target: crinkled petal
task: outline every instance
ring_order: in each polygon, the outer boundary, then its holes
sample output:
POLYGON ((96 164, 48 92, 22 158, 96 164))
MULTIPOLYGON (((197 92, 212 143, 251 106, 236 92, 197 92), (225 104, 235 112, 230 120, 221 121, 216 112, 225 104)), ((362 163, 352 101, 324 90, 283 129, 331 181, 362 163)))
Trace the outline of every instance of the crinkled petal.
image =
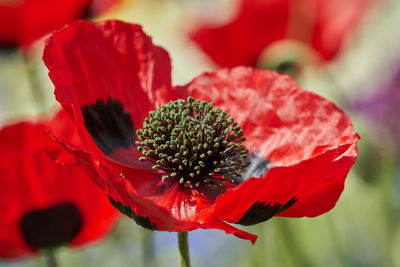
POLYGON ((77 126, 88 150, 93 151, 98 150, 118 161, 133 165, 138 164, 138 154, 134 145, 136 137, 135 130, 141 128, 144 120, 150 110, 154 109, 156 105, 167 102, 171 98, 170 61, 167 52, 163 49, 152 44, 151 38, 144 34, 140 26, 124 23, 120 21, 108 21, 97 23, 79 21, 54 34, 47 40, 43 57, 45 63, 49 70, 49 75, 56 87, 55 94, 57 99, 67 111, 77 126))
POLYGON ((358 154, 357 147, 354 143, 345 153, 330 164, 326 170, 322 177, 316 185, 305 193, 295 204, 286 210, 276 215, 278 216, 289 217, 301 217, 305 216, 310 217, 314 217, 324 213, 330 210, 334 207, 344 188, 346 177, 354 163, 358 154))
POLYGON ((246 140, 245 145, 251 152, 263 157, 275 167, 294 164, 315 156, 352 138, 354 134, 352 123, 346 114, 328 100, 311 92, 301 89, 288 75, 281 75, 275 72, 267 70, 256 70, 245 67, 238 67, 231 69, 225 69, 212 73, 206 73, 198 77, 184 87, 179 88, 182 96, 190 95, 197 99, 213 102, 222 110, 230 114, 243 129, 246 140))
POLYGON ((201 75, 186 86, 178 88, 182 97, 190 95, 197 99, 213 102, 222 110, 229 113, 242 128, 247 139, 245 143, 251 154, 250 158, 251 164, 243 178, 254 177, 221 195, 217 200, 215 212, 216 216, 231 223, 252 224, 266 220, 277 214, 284 216, 316 216, 333 208, 343 189, 346 176, 357 155, 356 141, 360 138, 354 132, 352 124, 348 116, 331 102, 313 93, 300 89, 289 76, 284 76, 268 70, 255 70, 243 67, 239 67, 201 75), (230 207, 237 207, 234 212, 230 207))
POLYGON ((286 214, 299 217, 304 216, 314 216, 319 215, 328 211, 333 207, 342 191, 344 186, 335 187, 328 185, 332 178, 335 173, 326 174, 334 169, 341 175, 335 178, 343 185, 345 177, 350 167, 354 162, 354 157, 343 157, 335 162, 336 158, 346 152, 350 146, 354 145, 358 138, 356 136, 353 141, 346 144, 341 145, 335 149, 331 149, 315 157, 292 166, 271 168, 262 178, 251 178, 245 181, 235 188, 229 190, 224 194, 219 196, 215 205, 215 215, 220 218, 228 222, 246 225, 251 225, 265 221, 278 214, 285 216, 285 210, 287 210, 286 214), (323 195, 322 199, 317 198, 323 195))

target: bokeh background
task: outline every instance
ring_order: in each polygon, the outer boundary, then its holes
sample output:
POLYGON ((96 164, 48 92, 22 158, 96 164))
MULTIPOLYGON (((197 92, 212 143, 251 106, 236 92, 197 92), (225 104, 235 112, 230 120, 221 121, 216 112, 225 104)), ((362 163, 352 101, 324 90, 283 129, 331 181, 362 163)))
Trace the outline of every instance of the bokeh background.
MULTIPOLYGON (((192 265, 196 267, 227 266, 312 266, 363 266, 400 266, 400 71, 400 0, 370 0, 365 14, 346 40, 337 55, 331 60, 321 63, 298 61, 294 73, 293 68, 289 69, 301 86, 327 97, 348 113, 362 139, 359 143, 359 156, 346 181, 345 189, 335 208, 328 213, 316 218, 293 219, 275 217, 267 222, 245 229, 259 236, 256 245, 215 230, 199 230, 190 232, 189 239, 192 265)), ((238 11, 238 0, 122 0, 94 21, 114 18, 143 25, 145 32, 151 36, 154 42, 169 51, 173 66, 173 84, 185 84, 202 72, 215 70, 219 67, 190 38, 190 33, 206 22, 211 24, 222 25, 232 19, 238 11)), ((113 231, 106 239, 83 248, 62 247, 56 250, 59 266, 144 266, 145 260, 147 266, 177 266, 176 233, 152 232, 142 229, 126 217, 122 217, 113 231), (145 252, 142 243, 149 244, 145 252)), ((0 126, 32 118, 36 114, 54 111, 57 107, 53 94, 53 87, 41 59, 43 44, 43 38, 24 48, 30 59, 28 66, 20 50, 0 50, 0 126), (43 94, 44 103, 39 109, 33 94, 27 67, 33 69, 43 94)), ((40 254, 13 260, 0 259, 0 266, 23 267, 46 266, 45 256, 40 254)), ((277 53, 274 62, 275 70, 285 59, 286 53, 277 53)), ((0 213, 3 207, 9 203, 0 203, 0 213)), ((258 67, 267 67, 261 62, 258 67)))

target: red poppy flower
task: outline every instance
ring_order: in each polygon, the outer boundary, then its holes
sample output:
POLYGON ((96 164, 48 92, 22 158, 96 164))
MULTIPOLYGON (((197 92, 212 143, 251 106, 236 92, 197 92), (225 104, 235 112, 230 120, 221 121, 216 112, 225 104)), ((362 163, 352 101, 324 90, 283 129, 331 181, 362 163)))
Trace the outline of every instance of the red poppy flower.
POLYGON ((3 128, 0 132, 0 182, 2 210, 0 214, 0 257, 6 257, 10 258, 26 256, 40 249, 69 244, 73 246, 82 245, 104 236, 109 232, 115 224, 118 215, 102 192, 92 184, 83 171, 75 166, 63 166, 50 159, 43 150, 41 142, 42 132, 50 130, 56 132, 66 140, 77 142, 80 137, 66 114, 63 110, 51 120, 43 121, 39 123, 23 122, 3 128))
POLYGON ((53 34, 47 41, 43 58, 55 87, 56 98, 74 121, 84 141, 82 145, 74 145, 49 133, 48 138, 53 158, 59 153, 58 161, 74 161, 81 165, 117 208, 148 229, 180 232, 203 228, 215 228, 255 242, 256 236, 242 231, 227 223, 250 225, 265 221, 274 216, 317 216, 333 208, 343 189, 345 178, 357 155, 356 142, 358 138, 347 115, 328 100, 298 87, 290 77, 271 71, 240 67, 201 75, 185 86, 172 87, 170 59, 167 52, 154 44, 139 26, 116 21, 93 23, 81 21, 53 34), (205 101, 213 101, 218 108, 210 109, 211 105, 196 101, 187 107, 184 100, 171 102, 149 116, 149 112, 170 101, 189 97, 205 101), (194 116, 194 106, 204 105, 204 113, 194 116), (143 148, 145 142, 156 142, 152 146, 156 151, 151 152, 143 148), (236 132, 238 137, 245 136, 244 148, 229 129, 236 132), (154 154, 160 155, 156 165, 150 163, 154 154), (237 123, 232 123, 221 110, 230 114, 237 123), (154 122, 166 114, 171 114, 170 118, 154 122), (207 120, 214 121, 215 125, 206 124, 207 120), (216 138, 207 143, 211 134, 216 138), (144 125, 146 129, 134 133, 144 125), (142 162, 144 153, 148 161, 142 162), (155 140, 143 139, 144 135, 155 140), (135 143, 142 142, 139 149, 135 143), (152 136, 151 131, 159 132, 152 136), (208 170, 202 177, 203 170, 208 170))
POLYGON ((325 61, 331 60, 339 51, 344 41, 359 23, 367 8, 368 0, 248 0, 241 0, 237 15, 229 23, 219 26, 206 25, 201 27, 191 35, 192 39, 201 47, 203 51, 219 65, 227 67, 231 67, 240 65, 255 66, 261 54, 265 49, 281 40, 295 40, 308 46, 318 54, 325 61))
POLYGON ((0 44, 6 46, 20 46, 29 44, 39 38, 53 30, 57 29, 76 19, 82 18, 89 13, 94 15, 99 14, 114 4, 117 0, 56 0, 23 0, 19 1, 10 1, 0 4, 0 44))

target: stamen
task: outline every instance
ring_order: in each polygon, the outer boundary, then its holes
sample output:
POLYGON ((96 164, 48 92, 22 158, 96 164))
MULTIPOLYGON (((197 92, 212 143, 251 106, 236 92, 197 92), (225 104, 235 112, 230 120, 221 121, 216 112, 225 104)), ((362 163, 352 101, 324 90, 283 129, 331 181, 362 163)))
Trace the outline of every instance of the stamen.
POLYGON ((163 171, 162 183, 169 179, 173 179, 185 187, 198 187, 205 184, 214 189, 221 190, 225 182, 240 183, 241 174, 248 167, 249 162, 245 160, 249 152, 241 143, 245 140, 241 127, 231 118, 229 114, 222 111, 212 103, 201 101, 188 97, 187 104, 182 99, 170 102, 154 111, 149 112, 149 117, 144 120, 143 129, 136 131, 140 141, 136 141, 137 149, 145 156, 138 159, 142 161, 149 161, 154 163, 152 169, 163 171))

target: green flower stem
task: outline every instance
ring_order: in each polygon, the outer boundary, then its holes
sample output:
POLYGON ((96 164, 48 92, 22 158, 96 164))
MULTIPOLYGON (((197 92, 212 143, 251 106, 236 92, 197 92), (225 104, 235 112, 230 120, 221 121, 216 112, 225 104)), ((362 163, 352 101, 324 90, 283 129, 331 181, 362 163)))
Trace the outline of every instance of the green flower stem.
POLYGON ((153 266, 152 260, 154 255, 154 251, 153 232, 151 231, 146 229, 142 229, 142 264, 144 267, 148 267, 153 266))
POLYGON ((254 246, 250 251, 250 253, 249 266, 256 267, 265 267, 269 266, 269 263, 267 258, 268 256, 267 245, 266 243, 268 238, 267 235, 267 229, 265 229, 265 228, 270 225, 266 224, 260 224, 257 224, 257 235, 262 238, 259 239, 254 246))
POLYGON ((189 250, 188 237, 188 233, 186 232, 181 232, 179 233, 178 234, 178 251, 180 259, 180 267, 191 267, 190 260, 189 250))
POLYGON ((49 267, 56 267, 58 266, 55 256, 54 250, 52 249, 47 249, 45 250, 47 265, 49 267))
POLYGON ((281 236, 283 240, 284 241, 288 251, 290 251, 290 255, 295 263, 296 263, 296 266, 303 267, 308 267, 313 266, 312 261, 309 260, 304 254, 304 250, 301 245, 300 245, 296 235, 295 235, 293 227, 290 224, 286 219, 281 219, 278 225, 280 229, 281 233, 281 236))

